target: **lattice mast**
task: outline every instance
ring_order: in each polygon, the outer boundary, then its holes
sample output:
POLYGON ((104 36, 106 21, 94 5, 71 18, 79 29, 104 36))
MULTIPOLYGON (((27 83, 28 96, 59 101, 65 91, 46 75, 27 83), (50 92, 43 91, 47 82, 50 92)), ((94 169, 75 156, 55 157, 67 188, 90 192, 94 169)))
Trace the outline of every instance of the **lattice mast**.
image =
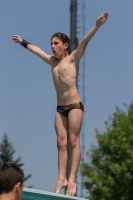
MULTIPOLYGON (((76 34, 77 36, 76 32, 77 34, 76 28, 77 30, 77 23, 76 25, 77 21, 77 0, 71 0, 70 7, 70 39, 69 50, 69 54, 74 50, 77 48, 78 44, 78 40, 76 34)), ((67 180, 70 174, 71 166, 71 157, 70 142, 68 142, 68 158, 67 171, 67 175, 66 173, 67 178, 67 180)), ((65 191, 66 193, 66 188, 65 191)), ((76 194, 75 195, 76 197, 76 194)))
MULTIPOLYGON (((78 45, 78 41, 77 36, 78 33, 77 28, 77 24, 78 22, 79 30, 79 37, 82 38, 85 34, 85 4, 84 0, 83 0, 80 2, 77 1, 79 0, 71 0, 70 9, 70 38, 69 53, 70 53, 76 49, 78 45), (77 16, 77 12, 79 14, 77 16), (79 18, 78 20, 78 16, 79 15, 79 18)), ((83 104, 85 105, 85 53, 80 64, 80 72, 78 78, 77 84, 78 90, 82 99, 83 104)), ((84 117, 82 122, 81 137, 81 141, 82 157, 81 162, 84 162, 84 153, 85 147, 84 142, 85 136, 84 131, 84 127, 85 123, 84 122, 84 117)), ((68 157, 67 174, 67 178, 69 177, 71 166, 71 157, 70 142, 68 145, 68 157)), ((81 197, 83 197, 83 187, 82 185, 83 179, 82 175, 81 178, 80 188, 81 192, 81 197)), ((65 191, 66 193, 66 190, 65 191)))
MULTIPOLYGON (((78 38, 82 39, 85 35, 86 28, 85 27, 85 0, 78 0, 78 16, 77 22, 78 32, 78 38)), ((86 101, 85 94, 85 52, 81 60, 80 65, 80 69, 78 79, 78 88, 81 98, 82 96, 82 101, 85 108, 85 99, 86 101)), ((82 155, 81 164, 84 163, 85 147, 85 113, 84 111, 83 122, 82 120, 81 137, 81 147, 82 155)), ((80 192, 80 196, 83 197, 83 184, 82 184, 84 180, 83 176, 81 175, 80 192)))

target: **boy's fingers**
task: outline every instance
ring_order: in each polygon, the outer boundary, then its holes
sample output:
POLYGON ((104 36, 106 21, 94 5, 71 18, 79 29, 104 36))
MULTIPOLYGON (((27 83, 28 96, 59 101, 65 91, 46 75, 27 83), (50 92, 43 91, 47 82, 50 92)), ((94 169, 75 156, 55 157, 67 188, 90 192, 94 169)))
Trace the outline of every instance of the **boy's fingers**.
POLYGON ((20 37, 17 35, 13 35, 13 37, 20 37))
POLYGON ((17 40, 17 38, 12 38, 13 40, 17 40))
POLYGON ((105 12, 104 15, 106 17, 108 17, 108 12, 105 12))

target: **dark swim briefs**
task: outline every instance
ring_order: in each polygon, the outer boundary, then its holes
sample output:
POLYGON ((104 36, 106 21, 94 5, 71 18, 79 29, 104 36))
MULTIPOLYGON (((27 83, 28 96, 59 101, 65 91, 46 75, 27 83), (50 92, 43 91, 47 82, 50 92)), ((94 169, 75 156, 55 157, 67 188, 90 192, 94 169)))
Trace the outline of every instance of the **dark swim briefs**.
POLYGON ((84 107, 82 103, 83 102, 79 102, 77 103, 71 104, 63 106, 59 106, 58 104, 57 108, 57 112, 61 113, 62 114, 67 117, 70 110, 75 109, 81 109, 84 113, 84 107))

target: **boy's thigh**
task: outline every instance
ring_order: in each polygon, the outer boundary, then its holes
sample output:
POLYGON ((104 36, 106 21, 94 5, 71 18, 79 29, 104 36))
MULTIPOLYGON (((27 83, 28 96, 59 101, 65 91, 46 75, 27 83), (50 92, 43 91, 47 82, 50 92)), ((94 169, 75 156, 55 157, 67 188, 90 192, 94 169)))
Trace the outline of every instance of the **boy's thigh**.
POLYGON ((56 111, 55 120, 55 128, 57 136, 58 137, 61 139, 63 139, 67 138, 68 126, 68 122, 67 117, 63 116, 61 113, 57 112, 56 111))
POLYGON ((68 118, 69 135, 70 136, 72 134, 76 135, 75 136, 80 134, 81 124, 82 124, 83 112, 81 109, 71 109, 73 110, 69 111, 68 118))

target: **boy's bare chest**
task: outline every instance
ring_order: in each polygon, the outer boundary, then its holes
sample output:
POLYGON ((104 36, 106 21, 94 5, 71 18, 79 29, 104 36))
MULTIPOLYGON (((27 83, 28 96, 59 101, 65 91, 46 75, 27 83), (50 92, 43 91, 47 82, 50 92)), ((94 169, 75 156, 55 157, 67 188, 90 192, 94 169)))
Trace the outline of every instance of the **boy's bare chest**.
POLYGON ((66 77, 71 76, 75 74, 76 74, 76 70, 75 65, 74 63, 63 63, 63 62, 55 66, 52 70, 53 76, 56 77, 66 77))

